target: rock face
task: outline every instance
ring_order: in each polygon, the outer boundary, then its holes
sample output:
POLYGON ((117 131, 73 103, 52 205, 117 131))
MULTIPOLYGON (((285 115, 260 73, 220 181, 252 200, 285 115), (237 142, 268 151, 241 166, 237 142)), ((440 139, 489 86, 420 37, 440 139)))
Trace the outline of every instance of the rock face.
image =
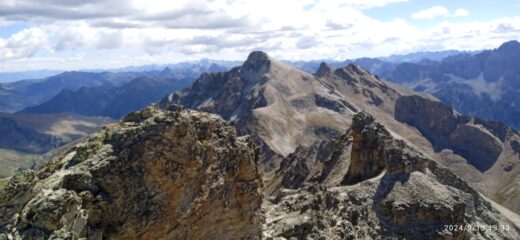
POLYGON ((404 141, 395 139, 382 125, 376 122, 372 116, 362 112, 354 116, 350 135, 353 141, 351 150, 352 160, 344 177, 345 181, 339 184, 328 185, 315 182, 311 179, 304 182, 303 187, 292 190, 282 189, 264 204, 267 220, 264 226, 264 237, 268 239, 280 237, 287 239, 378 239, 382 236, 399 239, 515 239, 520 237, 520 228, 517 215, 506 210, 496 208, 468 185, 449 171, 408 145, 404 141), (500 225, 514 227, 508 231, 450 230, 448 226, 467 226, 470 225, 500 225))
POLYGON ((246 137, 237 137, 235 131, 218 116, 179 108, 174 106, 161 110, 153 105, 140 112, 130 114, 119 124, 110 125, 55 158, 40 171, 28 171, 14 177, 0 193, 0 239, 218 239, 260 239, 263 219, 260 209, 262 198, 262 182, 257 163, 258 153, 252 141, 246 137))
MULTIPOLYGON (((431 141, 436 151, 440 151, 445 148, 451 149, 456 153, 464 157, 473 165, 482 172, 486 171, 492 167, 498 159, 503 150, 503 143, 501 139, 508 132, 507 128, 503 134, 497 133, 497 129, 492 127, 492 122, 489 123, 482 120, 458 115, 450 108, 439 102, 423 98, 419 96, 403 96, 396 101, 395 119, 399 121, 404 122, 416 127, 423 135, 431 141)), ((513 133, 512 129, 508 130, 513 133)))
POLYGON ((519 186, 515 184, 520 178, 520 170, 517 166, 520 162, 518 151, 519 147, 520 135, 516 130, 500 122, 483 120, 478 118, 463 116, 455 112, 450 108, 440 102, 418 96, 403 96, 396 101, 395 112, 395 119, 415 127, 431 142, 435 151, 441 155, 438 159, 478 190, 516 212, 520 212, 520 206, 518 202, 520 198, 519 186))

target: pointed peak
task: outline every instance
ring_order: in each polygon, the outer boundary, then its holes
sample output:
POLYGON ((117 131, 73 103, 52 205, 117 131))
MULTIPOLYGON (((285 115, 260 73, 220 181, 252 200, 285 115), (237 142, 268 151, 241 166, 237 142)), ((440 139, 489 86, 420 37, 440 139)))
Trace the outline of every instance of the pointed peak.
POLYGON ((315 74, 316 76, 321 77, 322 77, 331 73, 335 70, 331 67, 325 62, 321 62, 319 68, 315 74))
POLYGON ((371 75, 366 70, 359 66, 355 64, 349 64, 349 65, 340 69, 339 69, 334 72, 338 72, 338 70, 344 74, 347 73, 350 75, 371 75))
POLYGON ((249 55, 247 59, 243 64, 243 68, 248 69, 260 69, 265 66, 269 66, 271 62, 270 58, 265 52, 261 51, 254 51, 249 54, 249 55))
POLYGON ((355 64, 352 63, 350 64, 345 68, 352 70, 356 72, 358 72, 362 69, 360 67, 355 64))
POLYGON ((166 78, 172 77, 173 76, 173 72, 169 67, 165 67, 159 74, 159 77, 166 78))
POLYGON ((515 40, 511 40, 511 41, 506 42, 502 44, 499 48, 499 50, 511 51, 513 50, 520 49, 520 42, 519 42, 515 40))
POLYGON ((377 137, 385 138, 390 137, 392 136, 390 132, 387 130, 385 126, 376 120, 374 116, 364 111, 360 111, 353 116, 351 128, 354 132, 354 133, 365 134, 368 132, 372 132, 376 133, 377 137))
POLYGON ((165 67, 161 72, 161 74, 171 74, 172 72, 172 71, 169 67, 165 67))

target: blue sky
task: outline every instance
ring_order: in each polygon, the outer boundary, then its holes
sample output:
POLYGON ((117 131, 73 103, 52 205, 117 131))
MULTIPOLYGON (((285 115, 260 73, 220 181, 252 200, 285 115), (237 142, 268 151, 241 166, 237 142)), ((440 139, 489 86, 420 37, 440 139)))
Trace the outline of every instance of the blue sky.
POLYGON ((293 60, 326 59, 339 59, 382 56, 419 51, 437 51, 450 49, 471 50, 495 48, 505 41, 520 39, 520 0, 493 1, 489 0, 471 1, 382 0, 269 0, 259 1, 237 0, 102 0, 80 1, 58 0, 6 0, 0 2, 0 72, 46 69, 72 70, 76 69, 109 68, 158 63, 170 63, 208 58, 232 60, 242 60, 253 50, 264 50, 276 58, 293 60))
POLYGON ((422 27, 432 26, 442 20, 447 20, 455 22, 484 21, 489 21, 500 18, 518 16, 520 11, 520 1, 516 0, 505 0, 501 1, 485 0, 472 1, 468 0, 458 0, 454 1, 444 0, 435 1, 419 0, 413 0, 415 1, 401 2, 387 5, 383 7, 369 9, 364 11, 367 16, 384 21, 386 21, 397 18, 403 18, 410 21, 414 21, 415 25, 422 27), (444 18, 436 18, 418 21, 411 17, 412 13, 422 10, 430 8, 435 6, 441 6, 451 11, 454 11, 459 8, 466 9, 469 13, 469 15, 463 18, 454 18, 448 19, 444 18))

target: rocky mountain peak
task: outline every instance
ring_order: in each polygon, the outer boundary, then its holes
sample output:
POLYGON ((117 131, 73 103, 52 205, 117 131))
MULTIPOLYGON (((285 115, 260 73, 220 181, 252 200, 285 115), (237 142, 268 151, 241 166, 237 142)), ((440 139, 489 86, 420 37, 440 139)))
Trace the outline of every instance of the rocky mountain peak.
POLYGON ((346 68, 346 70, 357 75, 366 75, 369 73, 361 67, 355 64, 349 64, 346 68))
POLYGON ((502 44, 499 48, 500 51, 519 51, 520 49, 520 42, 519 42, 515 40, 511 40, 513 41, 509 41, 502 44))
POLYGON ((370 75, 367 71, 360 67, 354 64, 349 64, 348 66, 336 69, 334 72, 335 75, 342 78, 350 81, 351 80, 357 79, 360 77, 368 76, 370 75))
POLYGON ((27 171, 14 177, 0 193, 0 239, 258 239, 261 235, 261 224, 263 220, 260 210, 262 199, 262 182, 258 164, 258 151, 249 137, 237 137, 235 130, 217 115, 186 110, 175 104, 163 109, 153 106, 128 115, 119 123, 108 126, 55 157, 51 162, 38 171, 27 171))
POLYGON ((319 77, 322 77, 331 73, 335 70, 331 67, 325 62, 321 62, 321 63, 315 75, 319 77))
POLYGON ((249 55, 246 61, 242 64, 242 69, 247 70, 258 70, 262 69, 267 68, 271 65, 271 60, 267 53, 266 53, 262 51, 254 51, 249 54, 249 55))
POLYGON ((173 72, 169 67, 165 67, 160 73, 159 76, 163 78, 168 78, 173 76, 173 72))

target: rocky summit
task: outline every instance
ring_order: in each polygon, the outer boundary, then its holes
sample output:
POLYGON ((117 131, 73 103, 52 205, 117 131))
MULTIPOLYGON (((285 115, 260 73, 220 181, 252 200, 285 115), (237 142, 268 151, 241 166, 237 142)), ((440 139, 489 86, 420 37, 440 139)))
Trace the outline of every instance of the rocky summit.
POLYGON ((258 157, 257 150, 249 138, 236 136, 235 130, 215 115, 185 110, 173 106, 163 110, 153 107, 129 115, 119 124, 110 125, 59 155, 39 171, 27 171, 14 177, 0 193, 0 239, 259 239, 263 220, 260 210, 262 199, 262 188, 261 173, 256 162, 258 157))

